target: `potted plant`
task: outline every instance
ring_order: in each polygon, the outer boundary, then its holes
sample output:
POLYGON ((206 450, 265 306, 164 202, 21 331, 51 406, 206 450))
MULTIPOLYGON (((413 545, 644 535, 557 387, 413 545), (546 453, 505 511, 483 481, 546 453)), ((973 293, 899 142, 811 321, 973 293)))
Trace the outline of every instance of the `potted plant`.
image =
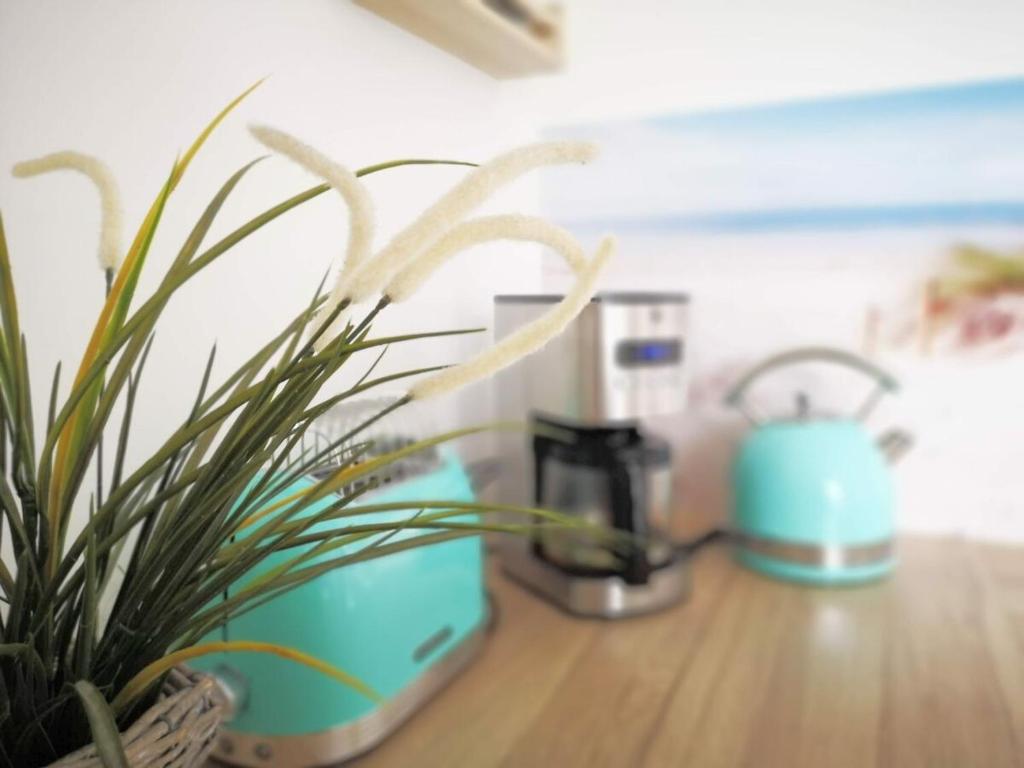
MULTIPOLYGON (((351 172, 279 130, 257 127, 251 132, 265 146, 324 178, 324 182, 288 198, 210 244, 206 238, 224 203, 259 160, 236 171, 215 194, 150 296, 136 296, 137 281, 176 187, 207 137, 248 92, 244 92, 216 117, 174 164, 128 248, 120 247, 120 211, 114 178, 97 159, 69 151, 16 165, 19 177, 68 168, 85 174, 98 184, 104 213, 99 252, 108 294, 70 384, 59 364, 53 374, 43 435, 35 435, 26 335, 21 326, 9 255, 0 218, 0 496, 6 549, 0 567, 0 766, 196 765, 204 758, 220 714, 212 683, 181 671, 179 664, 212 651, 245 650, 283 655, 366 690, 343 671, 285 648, 247 643, 200 643, 209 632, 262 600, 314 578, 324 565, 310 568, 298 556, 273 578, 232 600, 217 600, 226 586, 274 552, 285 550, 327 515, 341 516, 362 491, 349 491, 354 480, 409 452, 477 431, 463 428, 364 462, 356 456, 281 509, 266 506, 293 478, 314 468, 322 453, 286 459, 314 420, 333 405, 379 386, 418 377, 406 395, 356 428, 349 439, 386 412, 485 378, 556 336, 589 300, 614 244, 608 239, 589 260, 569 234, 546 222, 526 216, 466 217, 498 187, 536 166, 589 160, 593 149, 577 143, 536 145, 513 151, 477 168, 375 254, 370 200, 358 177, 402 166, 447 161, 399 160, 351 172), (234 372, 217 383, 211 351, 190 413, 155 452, 133 467, 126 460, 135 404, 156 324, 179 288, 253 233, 305 202, 334 189, 349 210, 349 241, 339 275, 234 372), (473 244, 500 238, 538 241, 558 250, 577 273, 577 284, 549 313, 463 364, 374 377, 372 364, 358 383, 324 397, 320 391, 334 374, 389 346, 461 332, 420 331, 387 338, 373 335, 372 321, 392 303, 408 299, 440 263, 473 244), (303 516, 303 509, 328 494, 338 494, 328 510, 303 516), (231 559, 217 556, 234 539, 231 559), (251 528, 244 538, 234 537, 243 525, 251 528)), ((572 525, 558 514, 522 508, 425 502, 418 518, 351 533, 340 527, 323 536, 327 545, 374 533, 358 557, 380 557, 405 548, 491 531, 522 532, 530 524, 572 525), (482 514, 497 510, 522 515, 521 523, 451 522, 469 508, 482 514), (427 529, 417 538, 388 541, 387 534, 407 525, 427 529)), ((345 567, 352 554, 330 560, 330 567, 345 567)))

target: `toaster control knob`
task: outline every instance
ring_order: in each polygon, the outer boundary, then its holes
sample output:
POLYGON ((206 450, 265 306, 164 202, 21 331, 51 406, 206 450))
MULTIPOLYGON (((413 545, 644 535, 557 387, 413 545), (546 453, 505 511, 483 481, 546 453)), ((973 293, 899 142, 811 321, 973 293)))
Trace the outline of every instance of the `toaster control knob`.
POLYGON ((255 756, 261 760, 268 761, 273 757, 273 751, 269 743, 262 742, 255 745, 254 752, 255 756))

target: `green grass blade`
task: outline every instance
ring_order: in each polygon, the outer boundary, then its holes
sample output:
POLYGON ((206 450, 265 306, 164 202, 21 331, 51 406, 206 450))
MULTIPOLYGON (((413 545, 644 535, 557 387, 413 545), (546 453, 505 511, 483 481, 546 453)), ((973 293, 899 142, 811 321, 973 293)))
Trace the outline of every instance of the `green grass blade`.
POLYGON ((191 162, 213 132, 226 117, 249 95, 264 82, 266 78, 262 78, 246 89, 218 113, 199 134, 177 164, 172 179, 172 189, 177 186, 191 162))
POLYGON ((85 580, 83 594, 82 609, 78 623, 77 652, 76 656, 77 674, 85 679, 89 676, 95 640, 95 634, 99 623, 98 610, 99 587, 97 570, 96 535, 94 531, 88 538, 85 556, 85 580))
POLYGON ((62 540, 75 490, 67 487, 75 480, 68 477, 69 470, 76 465, 81 466, 82 445, 100 395, 101 379, 105 367, 101 367, 97 373, 97 378, 85 383, 90 366, 113 335, 120 329, 134 293, 140 272, 171 190, 173 170, 150 209, 117 275, 116 280, 98 319, 79 367, 69 402, 77 390, 81 390, 80 402, 67 413, 66 422, 61 418, 68 406, 58 416, 43 452, 43 461, 49 461, 49 448, 56 444, 56 456, 49 482, 47 507, 51 547, 48 571, 52 574, 56 572, 62 547, 62 540))
POLYGON ((21 337, 20 324, 16 296, 10 264, 8 248, 5 235, 2 214, 0 214, 0 317, 2 317, 7 354, 11 363, 16 362, 17 358, 18 343, 21 337))
POLYGON ((54 373, 51 384, 51 390, 48 410, 47 427, 48 432, 52 427, 56 413, 56 409, 59 392, 60 379, 62 366, 62 362, 58 361, 55 367, 54 373))
POLYGON ((30 645, 26 643, 6 643, 0 645, 0 657, 17 658, 27 663, 41 680, 47 680, 48 678, 45 665, 35 649, 30 645))
POLYGON ((195 658, 213 653, 232 652, 249 652, 275 655, 310 667, 357 691, 376 702, 382 701, 382 697, 368 685, 354 676, 305 653, 286 647, 270 643, 243 641, 213 642, 176 651, 154 662, 143 669, 128 682, 115 698, 113 704, 115 711, 121 711, 165 673, 175 666, 195 658))
POLYGON ((73 685, 87 717, 97 754, 105 768, 131 768, 123 747, 113 711, 96 686, 85 680, 80 680, 73 685))

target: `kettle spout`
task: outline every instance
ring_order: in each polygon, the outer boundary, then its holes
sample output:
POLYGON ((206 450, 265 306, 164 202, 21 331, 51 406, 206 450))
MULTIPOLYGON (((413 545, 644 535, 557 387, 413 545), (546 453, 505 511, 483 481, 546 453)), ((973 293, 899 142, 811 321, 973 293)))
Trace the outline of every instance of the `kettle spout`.
POLYGON ((897 462, 913 447, 914 439, 910 433, 904 430, 898 429, 892 429, 880 436, 877 441, 878 447, 886 457, 890 464, 897 462))

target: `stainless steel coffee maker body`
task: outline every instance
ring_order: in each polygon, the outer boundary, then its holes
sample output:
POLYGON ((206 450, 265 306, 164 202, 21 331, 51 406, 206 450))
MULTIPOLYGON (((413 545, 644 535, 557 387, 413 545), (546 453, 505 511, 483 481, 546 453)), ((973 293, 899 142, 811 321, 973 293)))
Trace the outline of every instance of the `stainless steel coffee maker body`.
MULTIPOLYGON (((501 438, 502 471, 499 486, 500 502, 543 506, 621 531, 634 544, 623 549, 585 534, 539 528, 532 540, 507 540, 502 543, 502 565, 510 575, 573 613, 611 618, 660 608, 683 598, 688 588, 686 564, 670 537, 672 466, 669 444, 658 432, 658 426, 682 411, 685 403, 685 344, 688 303, 685 295, 656 293, 608 293, 598 295, 560 337, 532 356, 499 375, 497 385, 498 408, 503 419, 530 421, 539 429, 529 437, 506 435, 501 438)), ((496 335, 500 338, 549 309, 559 296, 501 296, 496 299, 496 335)))

